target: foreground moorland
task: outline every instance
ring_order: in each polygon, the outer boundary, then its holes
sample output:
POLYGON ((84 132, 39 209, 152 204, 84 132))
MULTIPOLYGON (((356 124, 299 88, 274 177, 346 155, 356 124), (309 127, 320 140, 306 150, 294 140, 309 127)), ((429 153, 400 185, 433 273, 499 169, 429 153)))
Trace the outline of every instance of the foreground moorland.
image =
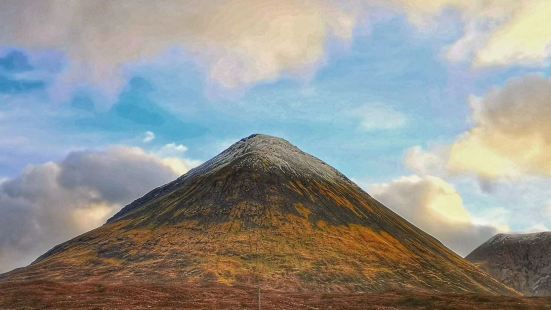
MULTIPOLYGON (((258 291, 256 287, 214 285, 204 286, 194 286, 148 285, 133 283, 115 284, 97 283, 65 284, 43 281, 14 283, 10 282, 0 283, 0 309, 23 309, 27 308, 52 309, 146 309, 154 308, 175 309, 258 309, 258 291)), ((551 309, 551 297, 514 297, 468 294, 433 294, 429 293, 396 291, 380 293, 288 293, 270 290, 260 292, 261 309, 481 309, 551 309)))

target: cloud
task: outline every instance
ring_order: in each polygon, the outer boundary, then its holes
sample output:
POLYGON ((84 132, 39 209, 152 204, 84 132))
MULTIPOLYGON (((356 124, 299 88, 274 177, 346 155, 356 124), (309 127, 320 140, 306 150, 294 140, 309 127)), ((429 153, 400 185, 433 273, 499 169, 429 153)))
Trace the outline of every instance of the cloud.
POLYGON ((28 167, 20 176, 0 182, 0 269, 0 273, 26 264, 56 244, 103 224, 107 218, 116 212, 124 205, 141 196, 151 189, 173 180, 182 172, 185 162, 176 163, 174 158, 169 160, 144 152, 141 148, 129 147, 114 147, 103 151, 83 151, 73 152, 60 162, 54 162, 28 167))
POLYGON ((483 98, 472 101, 474 127, 458 139, 451 147, 449 162, 449 168, 456 172, 471 172, 489 180, 501 178, 517 178, 527 174, 551 176, 551 124, 548 119, 551 114, 551 80, 540 76, 533 75, 510 81, 502 88, 493 90, 483 98))
POLYGON ((471 1, 453 0, 397 0, 391 2, 394 6, 405 11, 411 21, 423 29, 431 29, 436 21, 438 16, 447 10, 454 10, 460 14, 464 29, 464 34, 448 48, 447 58, 454 61, 470 61, 476 66, 535 65, 546 64, 551 56, 551 22, 548 18, 551 14, 551 2, 543 0, 520 1, 508 0, 471 1))
POLYGON ((173 143, 175 142, 163 145, 159 150, 154 153, 156 156, 161 157, 163 162, 168 165, 172 167, 173 170, 180 174, 184 174, 191 167, 197 166, 201 163, 193 160, 185 159, 181 158, 188 149, 184 144, 180 144, 173 143))
MULTIPOLYGON (((516 169, 516 174, 501 174, 497 177, 490 177, 483 173, 491 170, 494 163, 487 157, 478 158, 473 162, 468 163, 477 170, 452 170, 449 164, 454 144, 450 145, 437 145, 426 150, 418 146, 410 149, 404 158, 404 165, 411 171, 423 176, 437 175, 442 178, 451 178, 456 186, 469 198, 469 209, 476 213, 475 223, 482 225, 488 225, 498 227, 502 230, 512 230, 519 233, 536 230, 540 227, 549 227, 551 214, 549 190, 551 180, 548 175, 537 174, 526 172, 516 169)), ((462 157, 466 152, 452 155, 462 160, 469 160, 469 157, 462 157)), ((478 153, 477 149, 468 152, 478 153)))
POLYGON ((415 175, 400 178, 387 183, 371 185, 368 190, 374 197, 412 223, 441 241, 444 244, 461 255, 466 255, 473 249, 498 232, 498 228, 491 226, 477 224, 463 205, 462 198, 452 185, 439 178, 431 176, 420 177, 415 175))
POLYGON ((154 140, 155 139, 155 135, 154 132, 150 131, 146 131, 143 138, 142 142, 144 143, 148 143, 154 140))
POLYGON ((447 48, 447 59, 454 61, 471 61, 475 66, 532 65, 546 64, 551 56, 551 26, 547 18, 551 13, 551 3, 546 0, 519 1, 513 0, 470 1, 450 0, 372 0, 341 2, 326 0, 234 0, 226 1, 166 0, 161 3, 143 0, 127 1, 99 0, 95 1, 29 0, 5 0, 0 3, 0 18, 3 30, 0 34, 0 46, 13 46, 34 51, 43 50, 63 51, 68 59, 65 69, 50 86, 49 91, 58 100, 69 100, 75 88, 96 89, 99 97, 113 102, 132 72, 130 65, 150 61, 169 51, 182 50, 181 57, 191 56, 206 73, 207 89, 216 91, 243 89, 260 82, 269 82, 285 77, 307 78, 324 63, 328 55, 328 43, 335 41, 347 44, 353 39, 354 31, 361 18, 367 19, 373 8, 385 8, 406 14, 411 22, 421 29, 433 29, 436 22, 442 22, 441 14, 450 11, 458 12, 464 29, 464 35, 447 48))
POLYGON ((329 41, 350 42, 360 18, 366 19, 373 8, 385 8, 406 14, 411 22, 421 29, 434 29, 434 22, 442 22, 441 14, 450 11, 458 12, 464 29, 464 35, 447 48, 446 57, 453 61, 471 61, 475 66, 534 65, 546 64, 551 56, 551 23, 547 18, 551 13, 551 3, 546 0, 519 1, 515 0, 465 1, 457 0, 371 0, 340 2, 325 0, 233 0, 227 1, 165 0, 160 3, 145 0, 125 1, 99 0, 95 1, 31 0, 5 0, 0 3, 0 18, 3 30, 0 34, 0 46, 14 46, 25 49, 63 51, 68 58, 68 63, 64 71, 52 85, 50 91, 60 100, 69 99, 74 88, 84 87, 100 89, 106 99, 113 101, 119 93, 131 71, 128 65, 150 61, 165 52, 180 49, 197 61, 206 73, 208 88, 216 90, 242 89, 260 82, 273 81, 283 77, 308 77, 326 61, 329 41))
MULTIPOLYGON (((549 227, 551 211, 549 193, 549 186, 551 186, 551 180, 548 176, 519 173, 514 176, 492 178, 480 173, 488 170, 493 165, 493 161, 484 162, 489 157, 483 157, 475 161, 477 170, 459 171, 455 169, 450 171, 450 156, 452 149, 453 145, 435 145, 427 149, 417 146, 408 150, 404 159, 404 164, 408 170, 415 173, 423 178, 428 176, 435 175, 441 178, 452 179, 454 184, 468 197, 469 207, 476 215, 474 223, 485 226, 493 226, 503 230, 511 229, 519 233, 536 230, 540 227, 549 227)), ((467 160, 463 153, 454 155, 463 160, 467 160)))
POLYGON ((547 116, 551 114, 551 80, 537 74, 511 80, 501 88, 495 88, 483 97, 471 97, 471 104, 473 127, 461 135, 452 144, 433 147, 428 150, 416 146, 408 150, 404 159, 405 166, 416 174, 445 176, 451 174, 472 174, 478 177, 482 185, 493 185, 488 182, 508 180, 523 180, 530 176, 550 177, 551 173, 551 126, 547 116))
POLYGON ((404 165, 411 171, 419 175, 429 175, 444 176, 448 174, 446 157, 449 152, 447 147, 436 147, 430 150, 425 150, 420 146, 415 146, 409 149, 408 149, 404 157, 404 165))
POLYGON ((330 37, 347 42, 351 39, 355 21, 355 12, 329 1, 263 0, 200 1, 196 0, 168 0, 156 2, 146 0, 124 1, 99 0, 95 1, 31 0, 9 0, 0 2, 0 18, 3 30, 0 34, 0 45, 32 49, 60 49, 70 57, 70 65, 66 73, 58 80, 58 92, 63 92, 69 84, 75 87, 86 83, 102 89, 109 98, 118 93, 124 81, 123 65, 153 58, 165 50, 180 47, 193 55, 205 67, 209 79, 222 88, 230 89, 244 87, 258 82, 274 80, 285 75, 302 75, 312 71, 323 62, 326 56, 326 45, 330 37))
POLYGON ((186 152, 188 149, 185 145, 179 144, 177 144, 173 142, 173 143, 166 144, 159 150, 159 154, 161 154, 165 156, 169 156, 180 155, 186 152))
POLYGON ((406 115, 390 106, 379 104, 370 104, 361 106, 350 111, 350 116, 359 120, 360 124, 360 129, 367 131, 388 130, 402 128, 407 124, 407 119, 406 115))

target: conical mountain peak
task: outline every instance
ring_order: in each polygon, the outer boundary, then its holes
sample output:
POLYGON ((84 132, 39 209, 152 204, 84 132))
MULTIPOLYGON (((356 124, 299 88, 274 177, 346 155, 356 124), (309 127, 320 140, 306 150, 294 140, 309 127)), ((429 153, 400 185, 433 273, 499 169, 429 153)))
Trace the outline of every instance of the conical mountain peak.
POLYGON ((283 173, 306 177, 317 177, 329 180, 338 181, 347 179, 341 173, 317 158, 304 152, 284 139, 272 136, 261 134, 253 134, 236 142, 227 149, 202 165, 190 171, 187 176, 212 173, 224 167, 231 165, 243 169, 255 170, 260 173, 283 173))
POLYGON ((10 274, 10 279, 62 279, 66 281, 79 281, 86 277, 99 281, 109 281, 115 278, 136 281, 155 281, 187 284, 214 283, 231 285, 260 285, 265 289, 276 289, 282 291, 328 291, 349 292, 413 288, 453 292, 513 293, 509 289, 491 278, 446 248, 438 241, 414 226, 378 202, 333 168, 282 139, 265 135, 253 135, 236 142, 220 154, 170 183, 156 189, 125 207, 103 226, 53 248, 28 267, 10 274))
MULTIPOLYGON (((201 209, 203 215, 207 213, 206 209, 219 215, 224 214, 224 220, 229 220, 233 217, 231 210, 244 201, 254 200, 256 204, 264 205, 264 209, 276 207, 268 200, 287 191, 291 187, 310 183, 327 184, 344 184, 351 186, 356 186, 342 174, 332 167, 315 157, 304 152, 284 139, 262 134, 254 134, 238 141, 216 156, 190 171, 174 181, 154 190, 124 208, 107 222, 111 222, 124 218, 128 218, 131 213, 133 217, 148 218, 148 224, 154 217, 157 224, 169 222, 179 221, 180 215, 195 209, 201 209), (168 195, 178 196, 178 204, 173 204, 161 207, 156 201, 168 195), (199 200, 200 196, 201 205, 196 205, 189 202, 199 200), (162 221, 157 214, 163 214, 162 221), (167 218, 170 213, 175 218, 167 218), (171 208, 170 212, 165 208, 171 208)), ((283 200, 301 200, 304 193, 298 193, 291 190, 283 200), (300 197, 288 197, 296 194, 300 197)), ((209 217, 200 217, 200 221, 211 221, 209 217)), ((252 210, 248 209, 242 214, 246 215, 252 210)))

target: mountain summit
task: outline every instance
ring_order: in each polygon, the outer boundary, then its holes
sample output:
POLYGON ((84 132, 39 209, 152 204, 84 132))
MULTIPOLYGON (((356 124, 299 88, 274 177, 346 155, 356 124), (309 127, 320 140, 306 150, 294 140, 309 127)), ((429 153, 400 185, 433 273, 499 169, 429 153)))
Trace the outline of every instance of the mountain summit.
MULTIPOLYGON (((218 155, 174 181, 153 191, 124 208, 107 222, 112 223, 124 219, 143 224, 160 225, 194 219, 200 222, 225 221, 240 219, 246 227, 260 226, 266 221, 266 215, 279 211, 281 214, 296 213, 295 205, 309 199, 299 193, 300 189, 294 187, 302 183, 315 181, 324 184, 351 183, 344 175, 320 160, 302 151, 285 140, 267 135, 254 134, 240 140, 218 155), (158 203, 161 195, 166 202, 169 196, 179 203, 169 205, 158 203)), ((327 220, 331 210, 318 207, 317 214, 327 220)))
POLYGON ((53 248, 27 267, 16 270, 1 277, 10 281, 42 280, 76 283, 84 280, 95 283, 160 283, 202 285, 214 284, 228 286, 257 285, 264 289, 299 292, 372 292, 401 289, 459 293, 510 294, 514 292, 454 253, 437 241, 378 202, 339 172, 322 161, 304 152, 282 139, 265 135, 252 135, 237 142, 220 154, 172 182, 156 189, 125 207, 102 226, 53 248))

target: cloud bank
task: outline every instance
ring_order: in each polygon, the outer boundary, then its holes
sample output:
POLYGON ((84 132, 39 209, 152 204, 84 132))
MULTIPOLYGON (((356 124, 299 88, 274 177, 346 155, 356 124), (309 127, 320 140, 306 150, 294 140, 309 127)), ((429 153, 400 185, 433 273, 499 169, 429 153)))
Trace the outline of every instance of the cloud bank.
POLYGON ((30 262, 56 244, 103 224, 107 218, 117 212, 121 207, 156 187, 175 179, 187 164, 182 160, 175 166, 176 158, 167 159, 144 152, 141 148, 129 147, 115 147, 102 151, 80 151, 71 153, 61 162, 51 162, 41 165, 31 166, 16 178, 5 180, 0 184, 0 266, 1 273, 30 262))
POLYGON ((431 176, 420 177, 415 175, 399 178, 388 183, 371 185, 369 191, 374 197, 412 223, 439 240, 449 248, 464 256, 498 232, 496 227, 476 224, 466 209, 464 208, 462 198, 452 185, 439 178, 431 176))
POLYGON ((307 74, 323 63, 329 38, 347 41, 351 39, 355 20, 354 12, 329 1, 267 0, 261 1, 249 0, 214 1, 180 0, 151 1, 147 0, 119 1, 103 0, 87 1, 43 0, 7 0, 0 3, 0 18, 3 30, 0 34, 0 45, 34 49, 56 49, 65 52, 69 57, 71 62, 65 73, 60 79, 57 92, 62 92, 70 85, 87 83, 100 88, 112 96, 118 93, 124 81, 122 66, 128 63, 144 61, 172 48, 182 48, 193 55, 204 66, 211 81, 224 88, 234 88, 245 87, 254 83, 274 80, 283 75, 307 74))
POLYGON ((100 98, 113 102, 131 73, 127 65, 150 61, 169 50, 180 49, 194 58, 206 73, 207 87, 216 90, 242 89, 257 83, 273 81, 287 76, 308 77, 327 59, 330 42, 351 42, 357 25, 365 25, 365 19, 377 21, 369 15, 382 9, 406 15, 413 25, 426 32, 440 28, 433 25, 450 19, 440 17, 454 11, 459 17, 463 35, 448 47, 445 54, 448 60, 470 62, 476 67, 519 65, 539 66, 548 64, 551 53, 551 4, 548 0, 519 1, 515 0, 465 1, 459 0, 358 0, 343 2, 324 0, 237 0, 223 1, 173 0, 155 1, 139 0, 127 1, 5 0, 0 3, 0 18, 3 30, 0 34, 0 46, 23 48, 34 50, 56 50, 66 54, 68 63, 52 85, 50 91, 58 101, 68 100, 75 88, 84 87, 99 90, 100 98))

